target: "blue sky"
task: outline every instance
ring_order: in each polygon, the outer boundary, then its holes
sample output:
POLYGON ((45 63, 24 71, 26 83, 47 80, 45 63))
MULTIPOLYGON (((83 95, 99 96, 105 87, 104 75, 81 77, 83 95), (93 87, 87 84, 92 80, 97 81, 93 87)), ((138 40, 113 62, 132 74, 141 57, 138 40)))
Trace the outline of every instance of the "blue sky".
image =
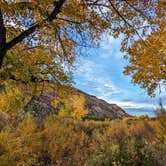
POLYGON ((164 97, 166 100, 166 94, 157 94, 156 98, 152 98, 148 96, 145 91, 138 86, 131 83, 131 77, 127 76, 123 74, 123 67, 127 65, 127 61, 123 57, 124 54, 120 52, 120 47, 121 39, 114 39, 112 36, 107 39, 103 39, 99 48, 88 48, 89 56, 84 56, 80 57, 76 64, 76 70, 74 75, 74 79, 75 83, 74 86, 85 92, 98 97, 105 100, 110 103, 114 103, 120 106, 130 114, 135 115, 141 115, 146 114, 151 116, 154 115, 154 112, 158 106, 159 98, 160 96, 164 102, 164 97))

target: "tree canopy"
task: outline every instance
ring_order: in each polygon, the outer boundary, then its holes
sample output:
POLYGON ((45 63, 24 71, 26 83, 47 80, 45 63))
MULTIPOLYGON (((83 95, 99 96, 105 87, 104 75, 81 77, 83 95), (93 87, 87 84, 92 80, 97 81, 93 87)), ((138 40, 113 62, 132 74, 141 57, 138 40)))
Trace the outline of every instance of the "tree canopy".
POLYGON ((166 43, 165 45, 166 37, 166 19, 165 21, 166 13, 166 2, 162 1, 161 2, 156 11, 156 15, 157 31, 155 31, 151 33, 143 40, 139 40, 134 43, 128 50, 129 65, 125 67, 124 73, 132 76, 132 81, 135 83, 140 84, 142 88, 146 89, 149 95, 154 95, 157 88, 159 88, 159 91, 164 90, 165 92, 166 84, 166 43))
POLYGON ((137 83, 141 85, 141 87, 147 89, 149 95, 153 95, 155 90, 158 86, 160 91, 162 86, 163 87, 164 87, 166 82, 166 43, 165 45, 166 37, 166 29, 165 27, 161 27, 161 29, 157 32, 152 33, 145 41, 146 43, 150 43, 150 46, 147 47, 144 43, 145 42, 140 40, 135 43, 134 44, 129 51, 129 56, 130 60, 129 61, 129 65, 125 67, 125 69, 124 73, 130 75, 132 75, 132 79, 134 83, 137 83))
MULTIPOLYGON (((154 32, 159 30, 158 25, 159 24, 157 16, 162 14, 163 19, 163 15, 162 12, 165 12, 163 7, 165 4, 164 0, 160 1, 152 0, 147 1, 143 0, 130 1, 126 0, 49 0, 45 1, 33 0, 26 1, 18 0, 0 0, 0 57, 0 73, 1 83, 7 80, 12 80, 26 84, 30 82, 37 83, 52 81, 58 83, 69 83, 71 80, 72 66, 77 56, 81 54, 81 50, 85 47, 99 44, 103 34, 110 34, 116 38, 123 34, 122 47, 121 51, 127 51, 132 45, 136 47, 137 44, 133 45, 136 39, 141 39, 136 43, 148 43, 143 38, 146 38, 150 32, 158 33, 160 32, 154 32)), ((129 55, 132 54, 130 50, 129 55)), ((140 79, 141 82, 145 80, 140 79)), ((137 83, 139 81, 133 81, 137 83)))

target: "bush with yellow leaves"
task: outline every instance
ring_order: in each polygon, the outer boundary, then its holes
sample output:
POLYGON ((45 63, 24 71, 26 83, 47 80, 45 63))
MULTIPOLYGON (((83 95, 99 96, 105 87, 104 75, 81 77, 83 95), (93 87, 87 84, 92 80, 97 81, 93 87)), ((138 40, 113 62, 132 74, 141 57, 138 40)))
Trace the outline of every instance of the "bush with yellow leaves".
POLYGON ((24 119, 19 122, 12 121, 4 126, 0 130, 0 166, 41 166, 108 166, 136 166, 140 165, 149 166, 165 166, 166 158, 166 134, 159 125, 160 124, 159 120, 154 121, 152 120, 139 120, 129 124, 124 121, 118 121, 114 120, 110 121, 97 121, 87 120, 83 121, 79 119, 56 117, 50 115, 42 125, 37 124, 31 115, 27 114, 24 119))
POLYGON ((60 117, 72 117, 74 119, 81 119, 87 115, 88 111, 85 107, 85 99, 83 95, 73 95, 69 97, 70 98, 65 99, 64 104, 61 108, 59 114, 60 117))

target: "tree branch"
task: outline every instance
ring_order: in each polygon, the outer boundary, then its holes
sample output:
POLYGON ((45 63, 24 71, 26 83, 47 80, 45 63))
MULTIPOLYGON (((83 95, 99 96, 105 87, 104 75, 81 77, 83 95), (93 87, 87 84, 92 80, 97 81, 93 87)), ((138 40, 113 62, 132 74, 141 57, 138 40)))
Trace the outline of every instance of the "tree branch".
POLYGON ((57 19, 68 22, 76 24, 80 24, 84 22, 78 22, 76 21, 63 18, 57 17, 57 19))
POLYGON ((130 27, 134 29, 132 30, 134 30, 138 37, 143 41, 144 41, 142 37, 135 28, 133 28, 133 27, 124 17, 116 8, 112 2, 111 0, 108 0, 110 3, 112 7, 119 16, 124 22, 124 23, 130 27))
POLYGON ((55 18, 56 20, 56 18, 59 13, 61 8, 65 1, 66 0, 59 0, 58 2, 54 2, 54 9, 50 15, 49 14, 48 18, 42 21, 40 25, 39 23, 34 25, 28 29, 26 30, 16 37, 9 42, 7 43, 6 48, 7 50, 11 48, 17 44, 22 41, 28 36, 34 32, 35 32, 37 28, 39 28, 42 24, 42 23, 46 21, 50 21, 50 22, 54 20, 55 18))
POLYGON ((141 14, 143 17, 147 18, 147 17, 142 11, 138 9, 129 2, 127 1, 129 0, 124 0, 129 6, 137 12, 141 14))
MULTIPOLYGON (((7 43, 5 43, 5 45, 3 49, 5 50, 5 53, 6 55, 6 51, 7 51, 22 41, 27 37, 36 31, 36 29, 40 27, 45 21, 49 21, 51 22, 55 19, 56 19, 57 16, 60 12, 60 10, 63 5, 65 1, 66 0, 60 0, 56 2, 55 0, 54 5, 54 9, 50 15, 49 14, 48 18, 43 20, 40 24, 38 23, 36 23, 36 24, 32 26, 28 29, 24 31, 16 37, 7 43)), ((2 66, 3 60, 5 55, 3 57, 0 56, 0 67, 2 66)), ((3 21, 1 18, 1 11, 0 14, 0 21, 3 21)), ((4 25, 0 22, 0 27, 4 27, 1 25, 4 25)), ((1 36, 0 39, 0 43, 1 45, 2 38, 1 36)), ((0 32, 1 34, 1 30, 0 32)))
POLYGON ((22 41, 31 34, 36 31, 36 29, 41 25, 39 24, 35 24, 35 25, 24 31, 16 37, 6 44, 6 45, 5 49, 8 50, 15 46, 16 45, 20 42, 22 41))
POLYGON ((47 79, 40 79, 42 78, 39 79, 36 77, 32 75, 30 79, 31 80, 25 81, 19 78, 17 78, 13 75, 12 75, 8 78, 11 80, 25 84, 32 83, 41 83, 46 82, 50 83, 51 81, 47 79))

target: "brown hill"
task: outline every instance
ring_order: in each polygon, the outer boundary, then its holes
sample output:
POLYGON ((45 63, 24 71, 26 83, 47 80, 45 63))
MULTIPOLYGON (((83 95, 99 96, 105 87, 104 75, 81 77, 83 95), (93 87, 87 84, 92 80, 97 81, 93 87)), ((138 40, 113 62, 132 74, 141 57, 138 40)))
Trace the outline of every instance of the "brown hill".
MULTIPOLYGON (((128 116, 129 116, 124 110, 115 104, 110 104, 105 101, 94 96, 88 94, 79 90, 76 90, 78 94, 80 94, 84 95, 86 101, 86 105, 85 105, 88 110, 88 114, 87 117, 90 118, 100 119, 103 118, 108 118, 112 119, 121 118, 128 116)), ((34 113, 34 115, 42 119, 43 118, 47 115, 51 113, 57 115, 59 111, 59 109, 58 107, 56 108, 51 105, 51 97, 54 96, 54 93, 44 93, 46 94, 42 94, 39 96, 34 96, 29 102, 24 109, 25 113, 26 112, 30 111, 34 113)))
POLYGON ((128 116, 129 116, 122 108, 115 104, 111 104, 101 99, 99 99, 96 97, 88 94, 79 90, 78 89, 79 93, 80 93, 84 95, 86 99, 86 108, 89 110, 88 115, 89 117, 100 118, 112 118, 110 119, 122 118, 128 116))

